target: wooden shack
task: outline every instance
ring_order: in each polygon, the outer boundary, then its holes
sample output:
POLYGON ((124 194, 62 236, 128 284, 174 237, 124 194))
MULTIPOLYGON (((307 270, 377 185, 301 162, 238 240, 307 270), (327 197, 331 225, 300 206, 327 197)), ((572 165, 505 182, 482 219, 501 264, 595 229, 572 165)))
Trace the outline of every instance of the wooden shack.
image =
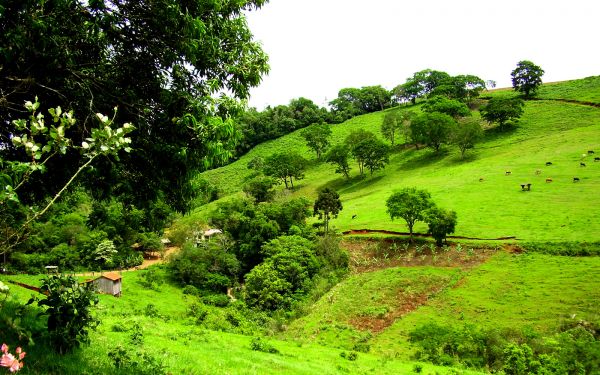
POLYGON ((105 294, 109 294, 117 297, 121 297, 122 280, 122 276, 115 272, 108 272, 91 281, 94 285, 99 293, 105 294))

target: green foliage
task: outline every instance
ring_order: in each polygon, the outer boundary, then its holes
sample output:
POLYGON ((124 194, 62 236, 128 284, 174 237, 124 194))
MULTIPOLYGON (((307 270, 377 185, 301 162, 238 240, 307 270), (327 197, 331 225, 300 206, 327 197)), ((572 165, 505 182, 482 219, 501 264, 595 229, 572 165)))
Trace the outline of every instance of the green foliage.
POLYGON ((83 285, 79 284, 76 279, 71 276, 56 275, 45 278, 40 288, 40 292, 47 295, 38 301, 38 305, 45 308, 44 315, 48 316, 47 328, 54 349, 61 354, 69 352, 83 344, 89 342, 89 329, 95 329, 99 321, 92 316, 90 307, 97 304, 98 300, 91 284, 83 285))
POLYGON ((523 94, 527 98, 534 95, 537 91, 542 82, 541 78, 544 74, 544 70, 530 61, 524 60, 518 62, 516 68, 511 72, 512 84, 514 90, 523 94))
POLYGON ((143 350, 131 351, 120 345, 107 352, 117 372, 121 374, 158 375, 167 374, 166 367, 160 360, 158 356, 150 354, 143 350))
POLYGON ((227 243, 213 240, 199 242, 197 247, 191 243, 186 243, 179 252, 172 257, 169 263, 169 267, 175 280, 184 285, 192 285, 199 289, 208 290, 216 292, 225 292, 227 288, 233 285, 240 272, 240 264, 227 243))
POLYGON ((480 108, 481 117, 490 124, 496 122, 500 128, 504 128, 508 123, 509 121, 514 122, 518 120, 524 112, 523 108, 524 104, 523 100, 519 98, 494 98, 489 99, 488 103, 480 108))
POLYGON ((349 148, 351 153, 358 164, 359 168, 359 172, 361 176, 364 174, 365 163, 367 158, 371 155, 373 143, 380 142, 374 133, 360 129, 351 132, 344 140, 345 145, 349 148))
POLYGON ((248 195, 253 198, 256 203, 271 201, 274 198, 275 194, 274 186, 276 182, 273 178, 260 175, 253 178, 246 183, 241 189, 248 195))
POLYGON ((430 193, 425 190, 421 190, 414 188, 405 188, 396 192, 389 196, 386 202, 387 212, 392 220, 396 218, 403 218, 406 222, 412 239, 413 228, 416 221, 420 221, 424 220, 426 210, 434 206, 430 193))
POLYGON ((294 189, 293 179, 299 180, 304 178, 304 172, 306 168, 307 161, 299 153, 292 151, 287 152, 282 152, 273 154, 266 159, 265 162, 264 171, 265 175, 279 179, 286 184, 284 187, 294 189))
MULTIPOLYGON (((72 130, 76 139, 84 140, 91 135, 89 121, 98 113, 110 113, 116 104, 121 108, 117 120, 122 123, 138 121, 141 116, 145 119, 130 147, 141 151, 134 157, 123 157, 119 166, 105 161, 93 173, 104 178, 101 183, 85 181, 86 185, 105 197, 113 193, 127 195, 138 208, 164 193, 168 204, 180 211, 187 208, 193 193, 188 182, 194 171, 225 160, 230 156, 236 136, 232 120, 222 120, 236 114, 239 107, 237 99, 247 99, 251 87, 258 85, 262 75, 268 71, 267 58, 258 43, 254 42, 245 20, 245 10, 261 8, 263 0, 247 0, 223 6, 216 3, 188 4, 170 0, 157 3, 145 2, 62 1, 50 2, 30 1, 4 4, 0 17, 3 30, 0 36, 0 45, 7 47, 0 79, 4 83, 7 105, 0 110, 0 118, 9 119, 19 118, 18 104, 37 96, 52 108, 68 104, 77 110, 81 119, 72 130), (217 98, 218 91, 230 93, 217 98), (33 86, 23 82, 37 82, 33 86)), ((49 171, 47 188, 52 191, 62 175, 77 171, 76 153, 70 152, 56 160, 62 167, 60 171, 49 171)), ((9 139, 9 134, 16 134, 14 126, 2 127, 1 139, 9 139)), ((13 150, 4 149, 3 155, 11 154, 13 150)))
POLYGON ((459 120, 451 135, 451 142, 457 146, 461 153, 461 157, 463 160, 466 151, 475 147, 475 144, 483 138, 483 130, 479 120, 474 118, 468 118, 466 119, 459 120))
POLYGON ((394 146, 397 134, 399 134, 403 126, 403 123, 407 118, 410 112, 401 112, 396 110, 394 111, 390 111, 385 114, 383 121, 381 125, 381 132, 385 138, 389 140, 392 146, 394 146))
POLYGON ((375 171, 384 169, 389 162, 390 147, 380 140, 378 139, 374 142, 361 142, 356 148, 356 153, 363 161, 364 167, 368 169, 371 177, 375 171))
POLYGON ((328 120, 329 116, 327 109, 319 107, 310 100, 302 97, 297 99, 292 99, 287 106, 283 105, 273 107, 267 107, 264 111, 260 112, 253 108, 245 111, 236 118, 236 124, 240 130, 242 136, 236 147, 238 155, 242 155, 248 151, 253 147, 268 140, 277 138, 299 129, 304 128, 315 123, 319 124, 328 120))
POLYGON ((432 148, 437 152, 439 151, 442 144, 449 142, 451 134, 456 125, 456 121, 450 116, 443 113, 435 112, 427 113, 428 112, 415 116, 410 123, 410 132, 414 142, 423 143, 432 148))
POLYGON ((470 111, 466 104, 454 99, 449 99, 444 96, 435 96, 432 98, 427 100, 423 105, 422 110, 429 113, 436 112, 443 113, 448 115, 456 119, 462 117, 466 117, 471 115, 470 111))
POLYGON ((265 261, 251 270, 246 276, 246 300, 249 305, 265 310, 289 309, 296 293, 301 294, 308 290, 308 283, 319 269, 319 264, 314 252, 314 246, 310 241, 298 236, 283 236, 266 243, 263 247, 262 251, 265 256, 265 261))
POLYGON ((424 219, 428 226, 428 231, 435 240, 437 245, 441 247, 448 234, 454 233, 457 222, 456 212, 450 210, 446 210, 438 207, 430 207, 424 214, 424 219))
POLYGON ((213 224, 228 233, 234 241, 234 252, 242 264, 242 273, 247 272, 263 260, 260 250, 263 244, 283 234, 289 233, 294 227, 304 228, 306 219, 310 216, 309 203, 304 197, 286 201, 256 204, 248 200, 237 199, 219 204, 218 208, 210 214, 213 224))
POLYGON ((320 160, 322 155, 328 148, 330 143, 329 138, 331 137, 332 133, 330 126, 326 124, 314 124, 309 127, 305 129, 301 132, 302 137, 306 140, 307 146, 311 149, 316 153, 318 159, 320 160))
POLYGON ((345 144, 339 144, 334 146, 329 150, 325 156, 325 161, 336 166, 335 173, 339 173, 343 174, 346 179, 349 179, 350 177, 349 173, 351 168, 348 163, 348 160, 350 156, 350 151, 349 147, 345 144))
POLYGON ((358 115, 383 110, 391 106, 391 93, 380 86, 369 86, 360 88, 345 88, 340 90, 337 98, 333 100, 329 103, 332 108, 332 123, 339 123, 358 115))
POLYGON ((279 354, 279 350, 276 348, 271 344, 262 338, 260 337, 253 337, 250 344, 250 349, 254 351, 258 351, 268 353, 275 354, 279 354))
POLYGON ((113 257, 117 251, 114 244, 111 240, 105 240, 100 242, 96 248, 94 252, 94 260, 99 263, 104 265, 109 268, 113 266, 113 257))
POLYGON ((334 190, 330 188, 325 188, 319 192, 317 199, 314 204, 313 209, 313 216, 317 216, 324 221, 324 229, 326 233, 329 231, 329 221, 332 217, 336 218, 339 212, 343 209, 342 204, 339 198, 339 194, 334 190))

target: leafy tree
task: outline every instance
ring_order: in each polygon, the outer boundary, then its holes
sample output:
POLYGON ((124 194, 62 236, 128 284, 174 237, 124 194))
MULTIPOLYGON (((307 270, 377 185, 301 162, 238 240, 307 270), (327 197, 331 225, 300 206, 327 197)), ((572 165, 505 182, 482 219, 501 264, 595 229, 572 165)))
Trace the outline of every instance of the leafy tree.
POLYGON ((344 142, 350 150, 350 151, 354 158, 357 162, 359 167, 359 172, 361 176, 364 174, 364 169, 365 157, 368 155, 367 148, 368 143, 375 142, 378 140, 374 133, 361 129, 352 131, 345 139, 344 142))
POLYGON ((461 158, 464 158, 465 152, 469 149, 474 148, 476 142, 483 137, 483 130, 481 126, 480 121, 474 118, 469 118, 460 120, 452 133, 451 138, 452 143, 458 146, 461 153, 461 158))
POLYGON ((421 190, 414 188, 405 188, 392 194, 386 201, 387 211, 393 221, 396 218, 401 218, 406 221, 410 234, 410 238, 412 241, 413 228, 416 221, 423 221, 425 212, 428 209, 434 206, 430 193, 425 190, 421 190))
POLYGON ((372 176, 374 171, 380 170, 385 168, 385 165, 389 163, 390 147, 379 139, 375 140, 377 141, 371 142, 364 141, 357 145, 356 152, 361 155, 361 157, 364 161, 364 167, 370 171, 370 175, 372 176))
POLYGON ((264 167, 264 160, 263 158, 259 156, 255 156, 247 165, 247 168, 250 169, 258 171, 262 171, 262 170, 264 167))
POLYGON ((346 179, 349 179, 349 175, 350 169, 348 162, 350 155, 350 149, 344 144, 338 144, 330 149, 325 156, 325 161, 336 166, 335 173, 339 173, 343 174, 346 179))
POLYGON ((443 113, 451 116, 456 119, 462 117, 466 117, 471 115, 469 108, 463 103, 457 100, 452 99, 442 96, 436 96, 432 98, 427 100, 423 105, 422 110, 429 113, 436 112, 443 113))
POLYGON ((319 219, 323 219, 324 227, 325 232, 327 233, 329 228, 329 222, 332 217, 336 219, 338 214, 342 209, 342 204, 339 198, 339 194, 334 190, 330 188, 326 188, 318 192, 318 197, 314 204, 313 211, 313 216, 318 216, 319 219))
POLYGON ((264 171, 265 175, 280 179, 285 185, 286 189, 289 188, 293 189, 293 178, 299 180, 304 178, 304 173, 306 166, 306 160, 296 152, 281 152, 270 155, 265 161, 264 171))
POLYGON ((249 305, 265 310, 289 309, 295 296, 308 290, 308 283, 318 270, 319 264, 314 254, 314 244, 300 236, 282 236, 264 245, 262 251, 265 257, 265 261, 251 270, 246 276, 246 300, 249 305))
POLYGON ((292 300, 290 291, 292 287, 291 283, 286 280, 279 272, 272 267, 272 264, 265 262, 255 267, 246 275, 245 280, 246 302, 251 306, 264 310, 269 310, 273 311, 279 309, 285 309, 291 306, 292 300))
POLYGON ((127 123, 119 128, 114 127, 114 122, 106 116, 98 113, 95 117, 100 121, 100 126, 92 128, 90 136, 81 142, 80 146, 74 144, 74 140, 68 137, 67 132, 77 123, 72 111, 65 112, 59 107, 48 109, 51 120, 47 125, 45 115, 38 111, 40 104, 37 100, 35 102, 27 101, 24 106, 30 114, 29 119, 18 119, 11 122, 14 127, 9 142, 0 147, 0 179, 3 185, 0 194, 0 228, 4 236, 0 240, 0 253, 5 255, 24 240, 30 227, 34 223, 51 209, 61 196, 65 194, 83 172, 101 157, 112 157, 118 160, 118 154, 121 150, 130 151, 131 140, 127 135, 133 130, 133 126, 127 123), (77 161, 78 166, 62 186, 57 187, 48 200, 41 203, 41 210, 24 209, 24 204, 32 202, 32 188, 46 190, 46 194, 51 194, 47 187, 39 187, 41 176, 44 172, 58 168, 55 159, 76 149, 81 152, 80 160, 77 161), (2 152, 10 148, 16 153, 22 152, 29 160, 23 161, 3 156, 2 152))
POLYGON ((430 113, 423 113, 413 118, 410 125, 411 136, 414 142, 424 143, 438 152, 442 144, 447 143, 456 124, 455 120, 450 116, 446 114, 437 112, 432 112, 430 113))
POLYGON ((509 121, 514 121, 519 119, 523 113, 524 101, 519 98, 491 98, 488 103, 480 108, 481 117, 491 124, 492 123, 497 122, 500 128, 504 128, 509 121))
POLYGON ((237 199, 219 204, 216 210, 211 213, 210 217, 214 226, 221 229, 231 236, 234 241, 233 251, 241 264, 243 273, 248 271, 263 261, 260 249, 263 244, 281 235, 288 234, 294 228, 304 228, 306 219, 310 216, 309 206, 310 202, 304 198, 297 198, 284 201, 255 204, 251 201, 246 199, 237 199))
MULTIPOLYGON (((137 124, 130 147, 138 151, 135 156, 123 155, 118 165, 103 159, 89 173, 103 178, 89 178, 82 182, 100 198, 117 195, 141 208, 161 194, 169 205, 180 211, 187 210, 194 194, 190 181, 195 171, 227 161, 237 138, 232 118, 241 108, 237 100, 247 98, 251 87, 257 86, 268 69, 267 58, 258 43, 254 42, 245 20, 245 11, 262 7, 264 0, 245 0, 224 4, 220 2, 101 0, 88 1, 66 0, 49 1, 33 0, 3 2, 0 14, 0 49, 4 52, 0 74, 1 100, 0 153, 4 160, 27 160, 25 153, 17 151, 10 140, 17 131, 12 121, 21 117, 20 104, 35 97, 49 107, 76 108, 80 121, 66 133, 78 145, 91 135, 90 128, 96 113, 111 113, 115 105, 120 108, 114 122, 137 124)), ((37 201, 43 200, 66 182, 78 168, 79 150, 70 150, 55 159, 44 177, 44 183, 29 187, 37 201)))
POLYGON ((183 285, 192 285, 200 289, 223 293, 236 282, 241 270, 241 266, 239 261, 231 251, 232 243, 226 240, 222 241, 209 240, 200 242, 197 246, 189 242, 184 245, 181 250, 170 259, 168 265, 174 279, 183 285))
POLYGON ((542 83, 542 77, 544 73, 544 70, 530 61, 524 60, 518 62, 516 68, 511 73, 513 89, 523 94, 527 98, 534 95, 539 87, 542 83))
POLYGON ((360 88, 345 88, 340 90, 337 98, 330 102, 334 116, 338 116, 334 122, 341 122, 357 115, 379 111, 390 107, 392 103, 392 93, 380 86, 368 86, 360 88))
POLYGON ((329 146, 329 139, 332 133, 330 126, 326 124, 315 124, 301 131, 302 137, 306 140, 307 146, 311 149, 317 153, 317 159, 321 159, 322 152, 323 154, 329 146))
POLYGON ((48 316, 47 326, 53 346, 57 352, 63 354, 69 352, 83 344, 89 342, 88 332, 90 328, 95 329, 99 321, 92 316, 90 308, 98 303, 92 284, 82 285, 72 276, 55 275, 45 278, 39 291, 46 296, 38 301, 38 305, 46 308, 43 314, 48 316))
POLYGON ((479 96, 480 94, 486 87, 485 81, 478 77, 473 75, 460 75, 456 76, 443 78, 440 82, 438 86, 434 88, 430 94, 430 96, 443 96, 449 99, 458 100, 465 103, 470 103, 475 98, 479 96))
POLYGON ((436 244, 440 247, 445 240, 448 234, 454 233, 457 222, 456 212, 436 207, 431 207, 424 213, 425 220, 428 225, 428 231, 436 241, 436 244))
POLYGON ((381 131, 384 137, 390 140, 392 146, 394 146, 396 138, 396 134, 400 132, 403 124, 404 116, 407 112, 394 111, 390 111, 385 114, 381 127, 381 131))
POLYGON ((269 201, 273 199, 275 195, 275 192, 273 188, 276 182, 273 178, 264 176, 256 176, 250 180, 243 186, 242 190, 254 199, 256 203, 269 201))

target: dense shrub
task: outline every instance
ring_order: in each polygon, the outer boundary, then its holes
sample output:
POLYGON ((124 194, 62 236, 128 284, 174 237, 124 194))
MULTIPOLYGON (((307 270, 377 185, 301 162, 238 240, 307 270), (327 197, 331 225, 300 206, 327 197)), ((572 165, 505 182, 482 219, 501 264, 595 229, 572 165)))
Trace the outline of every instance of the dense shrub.
POLYGON ((234 284, 240 271, 240 266, 239 262, 224 242, 210 240, 200 243, 198 247, 191 243, 186 243, 183 247, 180 252, 173 256, 169 262, 169 267, 172 273, 173 278, 184 285, 192 285, 197 288, 217 292, 226 292, 227 288, 234 284))
POLYGON ((44 315, 48 315, 47 326, 48 332, 54 349, 62 354, 70 351, 89 341, 88 334, 89 329, 95 329, 99 322, 92 316, 90 307, 98 303, 98 299, 91 284, 82 285, 72 276, 55 275, 45 278, 39 291, 47 296, 37 302, 39 306, 45 307, 44 315))
POLYGON ((443 326, 433 323, 422 325, 409 333, 409 340, 418 346, 415 358, 442 365, 454 365, 458 363, 473 368, 483 368, 515 375, 528 374, 591 374, 600 372, 600 330, 596 325, 586 322, 577 322, 573 327, 565 327, 564 331, 544 339, 530 332, 518 332, 511 330, 485 330, 471 325, 459 326, 443 326))
POLYGON ((310 287, 309 282, 319 269, 319 263, 314 251, 314 244, 310 241, 299 236, 282 236, 265 244, 261 251, 265 258, 264 262, 254 268, 246 276, 246 284, 247 302, 251 305, 266 310, 288 309, 296 295, 305 293, 310 287))

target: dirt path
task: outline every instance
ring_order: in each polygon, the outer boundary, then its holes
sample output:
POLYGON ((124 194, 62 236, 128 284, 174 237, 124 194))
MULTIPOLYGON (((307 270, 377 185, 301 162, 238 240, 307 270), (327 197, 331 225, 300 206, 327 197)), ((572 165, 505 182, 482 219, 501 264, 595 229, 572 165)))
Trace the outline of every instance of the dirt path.
MULTIPOLYGON (((138 266, 118 271, 121 272, 125 272, 136 271, 150 267, 152 265, 157 264, 164 263, 168 256, 175 253, 179 250, 179 247, 172 246, 166 249, 165 254, 163 258, 144 259, 142 264, 138 266)), ((103 271, 99 272, 87 272, 73 274, 76 276, 95 276, 102 275, 103 271)))

